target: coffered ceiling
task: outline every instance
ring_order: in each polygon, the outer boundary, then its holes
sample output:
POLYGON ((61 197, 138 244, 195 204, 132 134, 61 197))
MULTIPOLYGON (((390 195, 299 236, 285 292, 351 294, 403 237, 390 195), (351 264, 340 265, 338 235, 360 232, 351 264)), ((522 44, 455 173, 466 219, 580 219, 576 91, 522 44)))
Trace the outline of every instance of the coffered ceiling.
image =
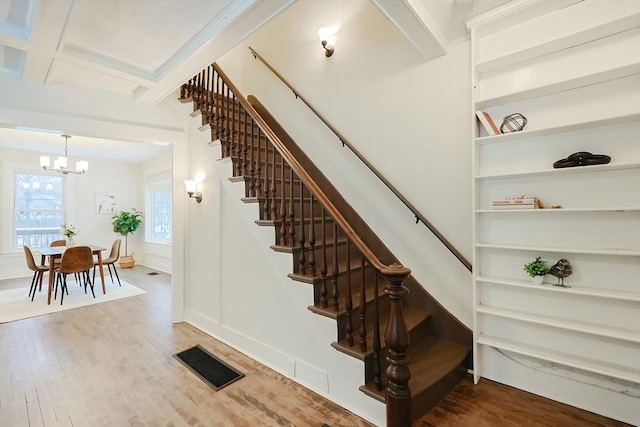
MULTIPOLYGON (((325 1, 328 8, 337 0, 0 0, 0 79, 4 73, 10 73, 26 81, 52 85, 70 85, 103 89, 131 97, 139 102, 154 103, 160 101, 196 72, 217 59, 274 16, 296 1, 325 1)), ((445 54, 449 44, 467 36, 463 21, 474 15, 507 2, 507 0, 369 0, 410 39, 427 60, 445 54)))

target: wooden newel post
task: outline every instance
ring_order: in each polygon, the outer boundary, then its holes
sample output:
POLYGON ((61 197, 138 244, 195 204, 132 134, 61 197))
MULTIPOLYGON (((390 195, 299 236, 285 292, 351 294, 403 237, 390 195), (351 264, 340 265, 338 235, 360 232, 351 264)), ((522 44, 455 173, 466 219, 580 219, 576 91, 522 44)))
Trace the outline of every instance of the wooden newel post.
POLYGON ((389 363, 386 373, 387 382, 386 397, 386 415, 387 427, 411 427, 411 392, 409 386, 409 381, 411 374, 409 367, 409 359, 407 351, 409 346, 409 335, 403 315, 403 298, 409 292, 402 283, 410 273, 410 269, 398 264, 393 264, 380 271, 387 279, 389 284, 385 291, 389 296, 391 304, 389 318, 385 334, 385 340, 388 350, 386 358, 389 363))

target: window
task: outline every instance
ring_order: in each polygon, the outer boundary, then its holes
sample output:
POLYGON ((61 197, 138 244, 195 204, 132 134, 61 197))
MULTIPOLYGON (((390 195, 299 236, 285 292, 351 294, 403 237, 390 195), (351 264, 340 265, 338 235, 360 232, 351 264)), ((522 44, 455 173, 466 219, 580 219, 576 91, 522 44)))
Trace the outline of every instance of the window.
POLYGON ((170 191, 153 191, 151 194, 151 229, 149 235, 151 241, 168 243, 170 241, 172 228, 172 195, 170 191))
POLYGON ((14 176, 14 213, 13 217, 14 249, 20 249, 23 245, 34 246, 48 246, 52 241, 60 238, 60 228, 64 221, 63 202, 63 177, 39 173, 21 172, 16 172, 14 176))

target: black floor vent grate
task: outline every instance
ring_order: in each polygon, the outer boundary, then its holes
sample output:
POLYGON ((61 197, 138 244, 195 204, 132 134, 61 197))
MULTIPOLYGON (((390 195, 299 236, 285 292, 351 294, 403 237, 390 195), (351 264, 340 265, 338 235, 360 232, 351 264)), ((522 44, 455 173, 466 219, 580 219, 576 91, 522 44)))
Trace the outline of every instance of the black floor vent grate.
POLYGON ((217 391, 226 386, 243 377, 244 375, 202 348, 197 345, 174 355, 175 358, 215 390, 217 391))

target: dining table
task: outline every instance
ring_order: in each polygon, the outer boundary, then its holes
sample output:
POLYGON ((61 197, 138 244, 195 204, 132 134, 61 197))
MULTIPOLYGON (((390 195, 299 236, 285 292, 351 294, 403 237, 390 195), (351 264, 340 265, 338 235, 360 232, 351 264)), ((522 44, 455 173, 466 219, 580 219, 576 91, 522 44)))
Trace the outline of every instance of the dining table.
MULTIPOLYGON (((49 258, 49 273, 48 286, 47 305, 51 305, 51 296, 53 287, 55 260, 62 257, 68 246, 55 246, 51 247, 39 247, 33 249, 41 254, 41 264, 44 264, 46 256, 49 258)), ((102 285, 103 294, 106 294, 106 290, 102 258, 102 252, 106 250, 106 248, 96 245, 91 245, 90 244, 81 246, 88 246, 92 251, 93 255, 97 256, 98 264, 102 285)))

